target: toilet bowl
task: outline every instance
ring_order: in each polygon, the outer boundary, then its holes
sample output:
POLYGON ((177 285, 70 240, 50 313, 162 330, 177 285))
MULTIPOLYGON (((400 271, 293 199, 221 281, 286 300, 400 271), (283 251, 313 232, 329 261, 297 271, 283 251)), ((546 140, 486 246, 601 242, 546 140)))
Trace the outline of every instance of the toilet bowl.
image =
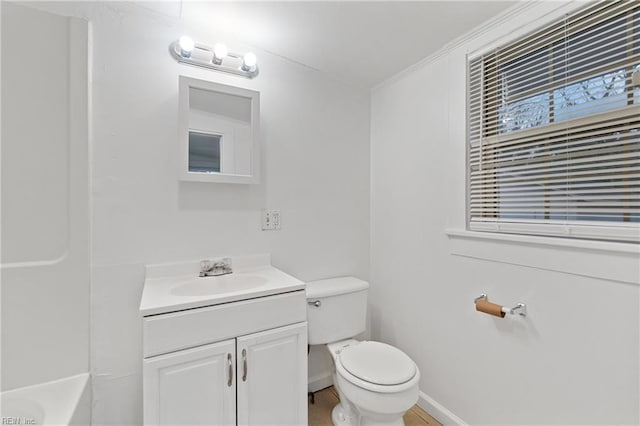
POLYGON ((420 376, 417 366, 409 357, 400 350, 388 344, 372 341, 359 341, 351 338, 365 330, 366 312, 367 282, 351 277, 343 277, 307 283, 309 344, 325 344, 333 360, 333 381, 341 402, 333 409, 332 418, 334 425, 403 425, 402 415, 418 401, 418 384, 420 376))

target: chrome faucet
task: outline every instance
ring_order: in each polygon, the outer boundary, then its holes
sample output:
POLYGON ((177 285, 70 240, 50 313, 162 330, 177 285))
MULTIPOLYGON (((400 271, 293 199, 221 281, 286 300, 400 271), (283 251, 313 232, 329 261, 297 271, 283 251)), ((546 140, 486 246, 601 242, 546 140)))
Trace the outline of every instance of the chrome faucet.
POLYGON ((218 258, 220 259, 206 260, 202 260, 200 263, 200 270, 199 277, 218 276, 232 273, 232 267, 231 258, 218 258))

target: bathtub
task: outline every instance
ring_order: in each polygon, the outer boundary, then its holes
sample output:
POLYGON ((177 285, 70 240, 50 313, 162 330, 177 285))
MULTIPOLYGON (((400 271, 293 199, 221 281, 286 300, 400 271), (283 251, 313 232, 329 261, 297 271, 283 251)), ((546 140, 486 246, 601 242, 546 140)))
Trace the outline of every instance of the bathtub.
POLYGON ((89 425, 91 401, 90 392, 90 374, 85 373, 53 381, 2 392, 0 396, 1 403, 0 408, 1 416, 0 425, 89 425))

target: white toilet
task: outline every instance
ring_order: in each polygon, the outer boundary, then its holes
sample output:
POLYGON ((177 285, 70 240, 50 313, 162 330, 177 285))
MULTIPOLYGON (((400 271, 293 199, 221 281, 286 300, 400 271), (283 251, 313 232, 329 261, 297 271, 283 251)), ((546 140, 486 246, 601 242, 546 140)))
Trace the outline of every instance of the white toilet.
POLYGON ((340 403, 333 409, 332 418, 334 425, 404 425, 402 417, 418 400, 418 383, 420 375, 417 366, 405 353, 394 347, 383 343, 371 341, 357 341, 352 338, 365 331, 367 303, 368 283, 353 277, 341 277, 306 283, 306 294, 308 305, 308 340, 310 345, 326 344, 334 363, 333 381, 340 398, 340 403))

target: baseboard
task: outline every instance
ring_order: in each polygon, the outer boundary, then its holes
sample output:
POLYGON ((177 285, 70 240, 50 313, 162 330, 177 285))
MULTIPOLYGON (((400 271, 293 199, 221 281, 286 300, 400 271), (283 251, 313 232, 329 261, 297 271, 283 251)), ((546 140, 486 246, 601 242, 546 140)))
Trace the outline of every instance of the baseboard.
POLYGON ((418 406, 429 413, 434 418, 444 425, 456 425, 465 426, 468 424, 425 393, 421 391, 419 393, 419 399, 417 403, 418 406))
POLYGON ((318 375, 309 377, 308 382, 308 390, 311 392, 315 392, 333 385, 333 381, 331 373, 326 373, 318 375))

